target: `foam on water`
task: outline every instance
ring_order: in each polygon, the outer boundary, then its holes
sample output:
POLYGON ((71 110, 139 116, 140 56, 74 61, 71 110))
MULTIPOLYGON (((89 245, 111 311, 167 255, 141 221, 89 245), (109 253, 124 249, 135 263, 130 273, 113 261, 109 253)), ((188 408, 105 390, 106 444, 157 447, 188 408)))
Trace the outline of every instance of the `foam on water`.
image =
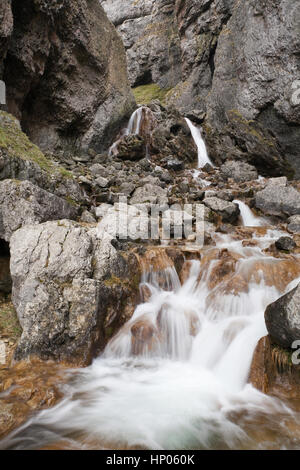
MULTIPOLYGON (((97 358, 89 368, 71 372, 72 381, 64 388, 65 398, 53 408, 39 413, 1 443, 3 448, 38 448, 62 440, 71 440, 75 447, 110 448, 191 449, 267 448, 273 446, 287 448, 299 445, 300 437, 291 436, 286 423, 295 423, 298 418, 280 401, 262 394, 247 383, 253 353, 259 339, 267 333, 264 321, 264 311, 267 305, 282 294, 273 286, 267 286, 262 272, 258 281, 250 280, 247 292, 241 292, 237 295, 223 291, 221 283, 212 289, 208 289, 208 281, 217 260, 212 259, 205 269, 199 260, 190 262, 190 271, 184 284, 180 284, 176 271, 172 267, 155 274, 151 269, 145 273, 141 283, 149 288, 150 299, 137 307, 132 318, 111 341, 101 357, 97 358), (133 348, 133 325, 145 326, 150 334, 146 336, 138 351, 133 348), (255 440, 248 429, 257 419, 259 430, 265 429, 264 439, 255 440), (267 437, 273 435, 270 442, 267 437)), ((254 261, 279 262, 262 254, 259 247, 251 248, 239 248, 242 255, 236 266, 236 274, 247 272, 254 261)))

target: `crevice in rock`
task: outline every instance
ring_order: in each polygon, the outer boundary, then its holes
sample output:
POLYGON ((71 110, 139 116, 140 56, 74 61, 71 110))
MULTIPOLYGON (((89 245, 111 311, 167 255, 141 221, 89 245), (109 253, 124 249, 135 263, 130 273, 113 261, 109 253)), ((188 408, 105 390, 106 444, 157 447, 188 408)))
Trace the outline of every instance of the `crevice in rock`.
POLYGON ((12 281, 10 271, 10 252, 9 243, 2 239, 0 239, 0 296, 3 295, 10 294, 12 289, 12 281))

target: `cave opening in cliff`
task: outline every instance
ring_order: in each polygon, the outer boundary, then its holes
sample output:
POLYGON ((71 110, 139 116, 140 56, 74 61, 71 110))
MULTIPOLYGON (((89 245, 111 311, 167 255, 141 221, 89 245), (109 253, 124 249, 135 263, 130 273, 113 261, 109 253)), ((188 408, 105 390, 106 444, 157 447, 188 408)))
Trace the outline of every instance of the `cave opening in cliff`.
POLYGON ((0 239, 0 295, 5 296, 11 293, 12 285, 11 275, 10 270, 10 252, 9 243, 2 239, 0 239))

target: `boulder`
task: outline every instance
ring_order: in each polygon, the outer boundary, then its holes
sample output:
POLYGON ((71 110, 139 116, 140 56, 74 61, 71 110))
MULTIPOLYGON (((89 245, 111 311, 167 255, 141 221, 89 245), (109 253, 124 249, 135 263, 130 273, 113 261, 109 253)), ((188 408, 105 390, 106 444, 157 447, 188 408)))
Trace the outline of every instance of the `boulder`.
POLYGON ((284 236, 282 237, 280 237, 277 241, 276 239, 275 245, 278 250, 289 251, 293 250, 296 246, 296 244, 293 239, 294 238, 284 236))
POLYGON ((291 216, 288 220, 288 224, 287 228, 289 232, 293 233, 300 234, 300 215, 294 215, 296 216, 291 216))
POLYGON ((228 161, 223 165, 221 166, 220 170, 222 175, 226 178, 231 178, 237 182, 243 182, 255 180, 258 178, 258 173, 255 167, 244 162, 232 161, 228 161))
POLYGON ((43 359, 53 359, 83 365, 89 364, 91 360, 105 345, 106 338, 113 332, 116 327, 126 321, 133 312, 133 303, 127 312, 130 297, 138 294, 138 284, 133 281, 140 274, 135 256, 128 253, 124 258, 111 244, 111 239, 107 237, 97 238, 96 228, 89 228, 78 223, 67 220, 63 220, 37 225, 27 225, 13 234, 10 244, 11 250, 11 272, 13 283, 13 300, 23 332, 15 353, 15 359, 19 360, 33 355, 43 359), (127 277, 132 280, 131 286, 127 285, 127 277))
POLYGON ((5 180, 0 183, 0 238, 9 241, 12 234, 22 226, 30 224, 37 224, 51 220, 57 220, 63 218, 67 218, 71 219, 77 216, 78 210, 75 206, 70 204, 66 200, 48 192, 38 187, 27 181, 5 180))
POLYGON ((268 331, 273 341, 280 346, 284 348, 292 348, 292 345, 295 340, 300 340, 300 283, 294 289, 280 298, 275 302, 268 306, 265 312, 265 320, 268 331))
POLYGON ((263 212, 264 214, 278 216, 282 217, 296 215, 300 214, 300 194, 294 187, 290 186, 286 187, 282 185, 270 184, 263 190, 256 193, 255 198, 255 206, 263 212))
POLYGON ((223 222, 233 223, 236 222, 240 214, 240 210, 238 204, 223 200, 216 197, 209 197, 204 199, 204 203, 206 207, 207 207, 221 216, 223 222))
POLYGON ((137 204, 156 204, 163 205, 168 203, 167 190, 149 183, 148 183, 143 186, 136 189, 131 199, 130 200, 130 204, 134 205, 137 204))
POLYGON ((132 135, 125 136, 120 142, 117 146, 117 151, 116 149, 115 155, 119 158, 123 160, 130 160, 134 161, 139 160, 145 158, 146 152, 146 144, 144 139, 140 136, 131 134, 132 135))

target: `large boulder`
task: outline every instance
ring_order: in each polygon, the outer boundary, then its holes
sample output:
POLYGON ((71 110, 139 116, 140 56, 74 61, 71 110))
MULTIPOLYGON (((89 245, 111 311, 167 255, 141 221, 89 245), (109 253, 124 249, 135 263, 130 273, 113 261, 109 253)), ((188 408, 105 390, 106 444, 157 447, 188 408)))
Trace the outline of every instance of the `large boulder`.
POLYGON ((75 218, 79 212, 75 207, 64 199, 50 193, 38 187, 27 181, 5 180, 0 183, 0 238, 9 241, 13 233, 24 225, 35 224, 51 220, 57 220, 63 218, 75 218))
POLYGON ((71 363, 85 365, 104 347, 106 341, 119 325, 125 322, 133 312, 134 300, 138 290, 139 268, 135 256, 129 253, 122 255, 112 246, 110 237, 97 238, 96 228, 88 228, 84 225, 66 220, 50 222, 39 225, 26 226, 15 232, 10 241, 11 253, 11 272, 13 283, 13 300, 23 332, 15 353, 15 359, 19 360, 31 356, 47 359, 63 360, 71 363), (131 284, 127 283, 127 278, 131 278, 131 284))
POLYGON ((206 197, 203 202, 204 202, 205 206, 212 210, 214 212, 221 216, 223 222, 233 223, 236 222, 240 214, 240 210, 238 204, 217 198, 218 197, 206 197))
POLYGON ((257 208, 261 210, 264 214, 284 217, 296 215, 300 214, 300 194, 294 187, 277 184, 268 184, 266 188, 261 191, 257 192, 255 196, 255 204, 257 208))
POLYGON ((78 149, 92 148, 98 151, 108 148, 112 135, 133 109, 135 102, 128 83, 125 52, 122 42, 113 26, 109 21, 98 0, 69 0, 46 2, 42 0, 12 0, 11 9, 13 20, 13 28, 7 46, 5 62, 0 64, 3 69, 3 77, 7 87, 7 100, 8 110, 18 118, 31 139, 43 149, 52 149, 62 148, 72 153, 78 149))
POLYGON ((275 302, 268 306, 265 312, 265 319, 268 332, 275 343, 284 348, 292 348, 292 345, 295 340, 300 340, 300 283, 298 286, 288 293, 280 298, 275 302))

